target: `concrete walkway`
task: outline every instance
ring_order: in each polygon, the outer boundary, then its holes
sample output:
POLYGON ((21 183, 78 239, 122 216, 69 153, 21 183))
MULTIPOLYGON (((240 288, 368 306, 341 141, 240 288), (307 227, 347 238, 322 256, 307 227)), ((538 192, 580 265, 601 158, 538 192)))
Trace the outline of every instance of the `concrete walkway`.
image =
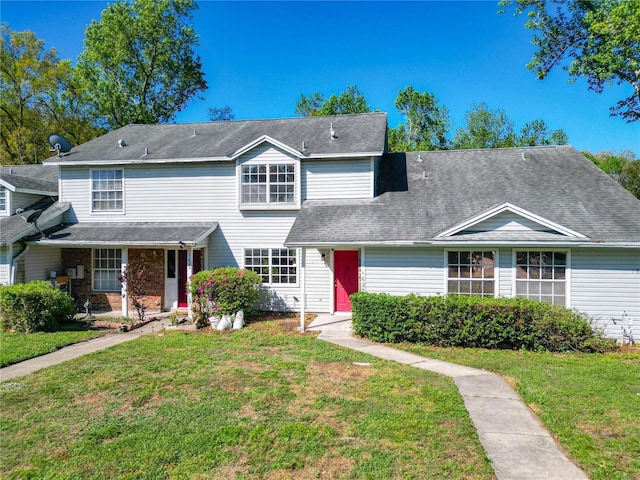
POLYGON ((533 413, 527 408, 518 395, 500 376, 482 370, 424 357, 378 344, 354 338, 352 334, 350 316, 319 315, 307 329, 321 332, 318 338, 331 343, 362 352, 387 360, 449 376, 455 381, 474 426, 477 430, 480 440, 499 480, 583 480, 589 477, 564 455, 548 432, 533 413))
POLYGON ((24 376, 49 366, 61 363, 78 357, 114 346, 140 337, 145 334, 160 331, 170 324, 167 318, 160 318, 156 321, 150 322, 142 327, 128 332, 107 334, 103 336, 65 347, 48 354, 37 357, 15 364, 0 369, 0 381, 5 381, 19 377, 24 376))

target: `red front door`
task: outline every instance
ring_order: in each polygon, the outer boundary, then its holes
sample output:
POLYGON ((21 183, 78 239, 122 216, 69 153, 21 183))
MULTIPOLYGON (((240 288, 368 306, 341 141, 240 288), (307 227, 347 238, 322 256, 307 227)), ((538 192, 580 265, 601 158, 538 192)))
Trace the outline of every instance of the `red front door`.
POLYGON ((351 303, 348 295, 358 292, 358 276, 359 252, 357 251, 334 251, 334 258, 335 292, 335 311, 351 311, 351 303))

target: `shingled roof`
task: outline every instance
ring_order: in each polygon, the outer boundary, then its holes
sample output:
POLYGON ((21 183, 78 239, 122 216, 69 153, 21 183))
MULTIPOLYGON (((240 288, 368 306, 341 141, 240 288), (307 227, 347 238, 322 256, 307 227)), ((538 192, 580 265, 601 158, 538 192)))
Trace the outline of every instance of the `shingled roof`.
POLYGON ((31 165, 26 165, 4 166, 0 167, 0 179, 10 190, 14 191, 47 195, 58 196, 58 168, 55 166, 36 164, 31 165))
POLYGON ((386 113, 366 114, 263 120, 150 125, 128 125, 75 147, 60 158, 54 157, 44 161, 48 164, 61 165, 123 163, 145 163, 190 161, 232 160, 236 152, 259 139, 267 137, 300 153, 301 158, 322 158, 338 156, 380 155, 385 151, 387 119, 386 113), (335 134, 331 135, 331 126, 335 134))
POLYGON ((425 152, 387 155, 382 160, 378 178, 379 195, 372 199, 360 200, 308 201, 304 203, 285 243, 290 246, 311 245, 417 243, 490 240, 499 241, 532 241, 536 242, 565 241, 627 243, 640 244, 640 201, 571 146, 425 152), (443 238, 438 234, 506 204, 576 232, 576 236, 565 236, 550 232, 532 232, 524 237, 502 238, 470 233, 443 238))

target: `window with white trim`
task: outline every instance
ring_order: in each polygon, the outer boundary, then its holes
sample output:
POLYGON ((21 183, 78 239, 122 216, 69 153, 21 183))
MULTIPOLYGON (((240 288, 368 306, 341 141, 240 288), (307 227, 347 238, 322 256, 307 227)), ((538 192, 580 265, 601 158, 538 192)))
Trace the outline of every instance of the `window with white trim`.
POLYGON ((111 169, 107 170, 91 170, 91 212, 123 212, 123 199, 124 195, 123 182, 123 169, 118 170, 111 169))
POLYGON ((6 192, 6 188, 4 186, 0 186, 0 212, 2 212, 6 211, 7 205, 6 197, 7 198, 6 192))
POLYGON ((295 204, 297 200, 296 197, 296 165, 288 163, 279 164, 250 164, 241 166, 240 198, 241 204, 295 204))
POLYGON ((271 249, 256 249, 244 249, 244 267, 248 270, 256 272, 261 278, 263 283, 274 284, 297 284, 297 253, 296 249, 279 248, 271 249))
POLYGON ((121 273, 122 254, 121 249, 93 249, 92 287, 94 291, 121 291, 121 286, 118 277, 121 273))
POLYGON ((448 270, 447 277, 447 291, 449 294, 470 295, 478 295, 486 297, 495 297, 495 280, 494 276, 495 266, 495 252, 491 251, 447 251, 448 270))
POLYGON ((516 251, 515 262, 516 277, 515 282, 516 296, 540 301, 555 305, 566 306, 567 280, 566 276, 567 264, 567 252, 563 251, 516 251))

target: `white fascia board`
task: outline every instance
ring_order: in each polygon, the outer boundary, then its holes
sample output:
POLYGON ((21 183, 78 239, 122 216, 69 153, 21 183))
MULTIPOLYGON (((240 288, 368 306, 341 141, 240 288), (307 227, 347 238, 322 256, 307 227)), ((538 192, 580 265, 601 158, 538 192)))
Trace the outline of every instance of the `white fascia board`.
POLYGON ((584 235, 526 210, 511 204, 507 202, 451 227, 436 236, 437 239, 448 237, 456 234, 506 211, 508 211, 553 230, 564 235, 577 238, 588 238, 584 235))
MULTIPOLYGON (((122 247, 173 247, 175 248, 180 244, 176 242, 156 242, 152 241, 146 242, 143 241, 129 242, 121 240, 109 241, 90 241, 92 242, 77 241, 53 240, 44 238, 31 242, 35 244, 44 245, 66 247, 84 247, 88 248, 95 247, 113 246, 122 247)), ((183 241, 184 246, 188 246, 192 247, 196 246, 196 242, 192 241, 183 241)))
POLYGON ((2 179, 0 179, 0 186, 6 187, 4 188, 6 189, 14 192, 16 191, 16 187, 2 179))
POLYGON ((305 156, 301 152, 266 135, 262 135, 253 141, 237 150, 229 157, 230 160, 234 160, 265 142, 285 151, 290 154, 298 158, 305 156))
POLYGON ((297 242, 286 242, 283 244, 287 247, 325 248, 334 248, 366 246, 412 246, 417 245, 416 242, 410 241, 386 241, 382 242, 378 241, 358 241, 356 242, 315 242, 311 243, 297 242))
POLYGON ((187 163, 223 162, 226 161, 230 161, 230 157, 205 157, 183 158, 173 158, 151 159, 146 158, 117 160, 99 160, 85 161, 63 162, 52 162, 47 164, 63 167, 93 166, 94 165, 114 167, 124 165, 158 164, 187 163))
POLYGON ((309 159, 329 159, 342 158, 346 159, 351 158, 374 157, 383 155, 382 151, 377 152, 362 152, 340 153, 331 153, 333 154, 320 153, 304 156, 304 158, 309 159))
POLYGON ((218 228, 218 224, 216 222, 212 227, 205 232, 193 242, 193 245, 197 245, 205 239, 218 228))
POLYGON ((27 189, 19 188, 14 191, 21 193, 30 194, 49 196, 58 196, 58 192, 56 189, 55 191, 49 190, 43 190, 27 189))

